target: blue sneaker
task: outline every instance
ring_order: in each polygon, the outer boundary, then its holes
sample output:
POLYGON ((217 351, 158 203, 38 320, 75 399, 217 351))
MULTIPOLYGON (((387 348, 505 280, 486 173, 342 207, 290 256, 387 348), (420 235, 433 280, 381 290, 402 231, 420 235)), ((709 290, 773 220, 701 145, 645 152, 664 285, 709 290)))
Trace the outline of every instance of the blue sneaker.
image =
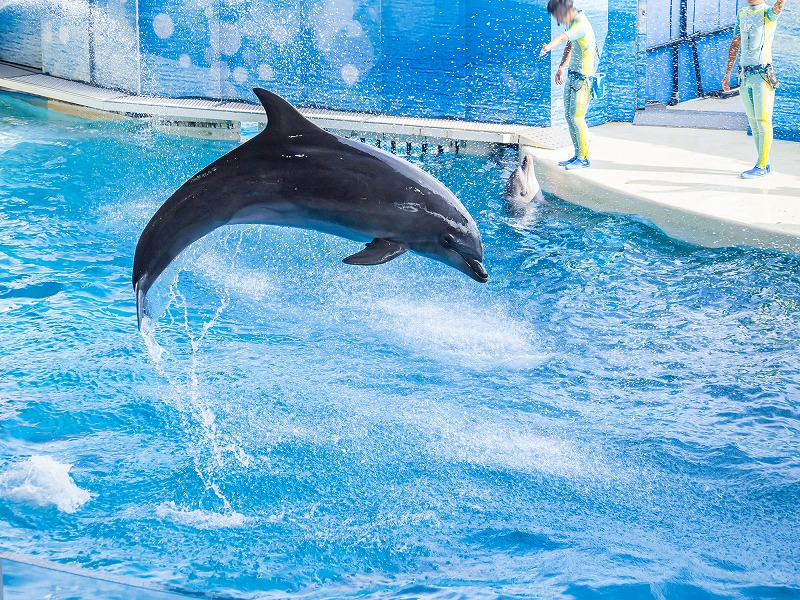
POLYGON ((559 164, 557 165, 563 167, 574 161, 578 158, 577 156, 573 156, 572 158, 566 160, 560 161, 556 164, 559 164))
POLYGON ((749 170, 745 171, 741 173, 740 177, 746 179, 751 179, 763 177, 770 173, 771 169, 768 163, 765 168, 757 167, 757 166, 749 170))
POLYGON ((568 170, 581 169, 590 167, 590 160, 586 159, 577 158, 572 161, 566 164, 565 167, 568 170))

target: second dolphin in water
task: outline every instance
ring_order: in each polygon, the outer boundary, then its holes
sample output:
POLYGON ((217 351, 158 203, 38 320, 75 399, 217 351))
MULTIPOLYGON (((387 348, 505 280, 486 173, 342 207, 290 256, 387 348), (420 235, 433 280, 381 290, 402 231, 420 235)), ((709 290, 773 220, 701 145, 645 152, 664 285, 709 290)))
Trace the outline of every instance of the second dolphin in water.
POLYGON ((451 266, 480 282, 487 282, 481 237, 473 218, 451 191, 436 179, 410 163, 378 148, 329 133, 312 124, 287 102, 270 91, 254 89, 267 114, 267 126, 263 132, 206 167, 181 186, 157 211, 140 236, 134 257, 133 280, 140 326, 148 290, 161 273, 186 247, 221 226, 231 224, 269 224, 311 229, 367 243, 366 248, 344 259, 345 264, 374 265, 387 262, 409 250, 451 266))
POLYGON ((533 159, 529 154, 525 154, 521 165, 513 171, 507 183, 504 195, 507 212, 514 216, 523 216, 534 206, 544 200, 541 189, 534 172, 533 159))

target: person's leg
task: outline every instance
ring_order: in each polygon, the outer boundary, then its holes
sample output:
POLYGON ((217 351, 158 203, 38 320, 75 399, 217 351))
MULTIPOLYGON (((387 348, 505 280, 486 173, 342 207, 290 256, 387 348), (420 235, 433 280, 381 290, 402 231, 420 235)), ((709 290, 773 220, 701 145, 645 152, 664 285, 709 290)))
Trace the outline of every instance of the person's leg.
POLYGON ((580 145, 579 129, 575 119, 576 101, 576 92, 574 88, 575 83, 573 78, 569 77, 565 83, 564 98, 565 119, 567 123, 574 150, 574 157, 579 157, 580 145))
POLYGON ((762 147, 761 136, 761 131, 756 116, 754 95, 753 86, 753 82, 756 76, 745 76, 741 85, 740 94, 744 108, 755 143, 757 151, 760 153, 762 147))
POLYGON ((577 142, 576 149, 578 150, 576 154, 579 158, 584 160, 588 159, 588 126, 585 118, 588 108, 591 92, 590 86, 587 82, 583 82, 579 90, 575 92, 574 109, 574 118, 576 123, 577 135, 577 142))
POLYGON ((769 163, 769 159, 773 138, 772 114, 773 110, 775 92, 765 80, 763 76, 759 76, 752 86, 753 92, 753 105, 756 124, 759 130, 759 156, 756 166, 760 168, 765 168, 769 163))

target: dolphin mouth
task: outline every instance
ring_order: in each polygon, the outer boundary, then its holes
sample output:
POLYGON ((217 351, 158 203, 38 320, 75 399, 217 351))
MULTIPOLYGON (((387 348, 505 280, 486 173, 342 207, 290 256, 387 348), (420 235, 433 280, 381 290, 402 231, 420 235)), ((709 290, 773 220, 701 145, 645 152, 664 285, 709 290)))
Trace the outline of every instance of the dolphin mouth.
POLYGON ((462 255, 462 258, 469 268, 468 275, 475 280, 482 283, 486 283, 489 279, 489 275, 481 261, 474 259, 467 258, 462 255))

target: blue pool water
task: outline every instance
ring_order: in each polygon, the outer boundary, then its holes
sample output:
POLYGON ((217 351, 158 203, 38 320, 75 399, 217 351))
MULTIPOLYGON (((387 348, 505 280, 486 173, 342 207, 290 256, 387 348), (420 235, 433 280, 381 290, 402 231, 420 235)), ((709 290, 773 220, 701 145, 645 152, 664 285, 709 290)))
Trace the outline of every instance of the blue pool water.
POLYGON ((134 246, 149 217, 180 183, 233 145, 164 136, 138 122, 82 122, 0 95, 0 548, 85 567, 201 590, 251 597, 468 598, 800 598, 800 257, 741 248, 709 250, 679 244, 634 219, 597 214, 552 200, 523 222, 505 216, 500 195, 514 158, 429 155, 412 159, 450 186, 474 215, 483 235, 491 281, 483 286, 440 264, 409 254, 378 268, 357 268, 340 263, 360 245, 312 232, 258 226, 220 229, 185 252, 150 292, 159 316, 143 337, 137 331, 130 276, 134 246))

